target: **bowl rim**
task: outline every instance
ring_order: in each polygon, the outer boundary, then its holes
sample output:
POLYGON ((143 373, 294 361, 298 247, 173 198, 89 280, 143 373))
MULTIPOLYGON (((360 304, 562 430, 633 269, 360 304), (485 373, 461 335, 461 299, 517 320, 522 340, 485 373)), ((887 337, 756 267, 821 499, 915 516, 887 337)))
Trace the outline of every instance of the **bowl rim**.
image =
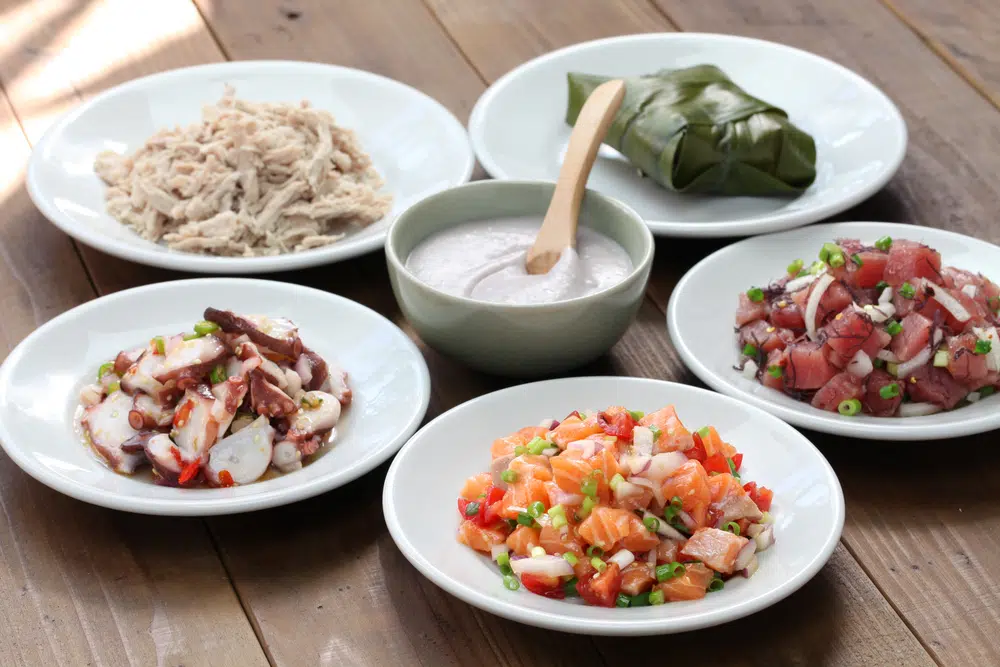
POLYGON ((601 300, 625 291, 650 270, 655 252, 655 239, 644 219, 633 209, 622 201, 591 189, 585 189, 585 195, 601 201, 616 209, 639 228, 643 243, 643 250, 640 260, 634 263, 633 270, 621 281, 602 290, 590 294, 549 303, 527 304, 513 304, 485 301, 448 293, 430 285, 419 278, 407 268, 397 252, 396 245, 400 227, 417 208, 436 198, 451 196, 464 196, 461 192, 482 188, 509 189, 514 190, 542 186, 555 186, 557 182, 548 180, 497 180, 492 179, 468 182, 427 196, 415 202, 399 213, 392 221, 386 234, 385 251, 392 272, 425 290, 439 299, 466 307, 483 307, 510 313, 527 312, 554 311, 573 306, 580 306, 591 301, 601 300))

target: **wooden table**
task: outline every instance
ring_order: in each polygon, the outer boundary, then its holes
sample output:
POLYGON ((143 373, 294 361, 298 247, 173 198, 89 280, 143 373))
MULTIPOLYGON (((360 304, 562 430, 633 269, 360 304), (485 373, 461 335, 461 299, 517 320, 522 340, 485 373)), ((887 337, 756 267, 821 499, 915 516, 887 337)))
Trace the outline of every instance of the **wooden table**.
MULTIPOLYGON (((955 443, 881 444, 810 434, 832 462, 844 485, 848 513, 843 540, 826 568, 800 591, 763 613, 722 627, 663 639, 618 640, 563 636, 502 620, 461 603, 420 576, 397 551, 382 522, 381 495, 385 466, 340 490, 282 509, 208 520, 141 517, 93 507, 48 490, 0 455, 0 665, 459 665, 642 665, 665 650, 671 663, 710 665, 1000 665, 1000 455, 996 433, 955 443)), ((226 0, 0 0, 0 82, 0 184, 0 336, 5 353, 41 322, 96 296, 181 275, 124 262, 74 243, 40 216, 23 190, 23 167, 31 147, 57 115, 109 86, 165 69, 226 59, 297 58, 357 67, 400 79, 436 97, 464 121, 485 86, 524 60, 570 43, 617 34, 680 30, 736 33, 780 41, 828 56, 873 80, 900 106, 910 127, 910 149, 901 171, 885 190, 839 219, 902 221, 951 229, 998 243, 1000 198, 1000 4, 989 0, 226 0)), ((670 344, 664 325, 664 306, 676 281, 690 265, 723 242, 660 239, 647 299, 632 329, 607 358, 585 372, 658 377, 694 383, 670 344)), ((279 278, 332 290, 385 313, 405 327, 389 289, 381 253, 279 278)), ((430 416, 501 385, 424 349, 434 379, 430 416)))

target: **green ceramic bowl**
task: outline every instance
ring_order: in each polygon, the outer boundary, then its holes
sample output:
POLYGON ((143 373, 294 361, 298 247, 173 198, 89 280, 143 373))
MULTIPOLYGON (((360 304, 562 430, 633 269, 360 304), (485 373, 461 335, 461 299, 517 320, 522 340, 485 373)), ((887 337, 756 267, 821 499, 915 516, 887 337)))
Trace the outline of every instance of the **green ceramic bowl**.
POLYGON ((583 200, 580 223, 602 233, 619 243, 631 257, 634 269, 624 281, 608 289, 587 296, 543 305, 519 305, 497 304, 451 295, 426 285, 404 267, 407 256, 422 241, 437 231, 462 223, 496 217, 535 215, 541 220, 554 190, 554 183, 521 181, 478 181, 432 195, 407 208, 391 225, 385 245, 392 288, 403 313, 423 340, 437 350, 479 370, 498 375, 518 377, 534 377, 569 370, 596 359, 611 348, 627 330, 643 299, 654 253, 653 237, 641 217, 623 203, 589 190, 583 200))

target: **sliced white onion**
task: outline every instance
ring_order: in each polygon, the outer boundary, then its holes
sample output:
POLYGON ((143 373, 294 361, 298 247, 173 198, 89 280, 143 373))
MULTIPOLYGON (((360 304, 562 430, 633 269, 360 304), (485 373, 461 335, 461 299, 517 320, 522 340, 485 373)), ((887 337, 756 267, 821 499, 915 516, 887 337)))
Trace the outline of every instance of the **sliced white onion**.
POLYGON ((546 555, 545 556, 525 558, 510 561, 510 566, 517 575, 529 574, 541 576, 558 577, 572 575, 574 571, 570 563, 560 556, 546 555))
POLYGON ((636 453, 646 455, 651 455, 653 451, 654 440, 654 436, 652 432, 648 427, 640 426, 635 426, 633 430, 633 448, 636 453))
POLYGON ((643 477, 633 476, 634 477, 629 477, 627 481, 631 482, 631 483, 651 489, 658 504, 663 505, 664 501, 661 485, 643 477))
POLYGON ((972 392, 967 395, 966 400, 971 403, 978 402, 981 398, 981 394, 978 392, 972 392))
POLYGON ((651 460, 649 467, 639 475, 658 483, 660 483, 680 467, 685 464, 688 460, 687 456, 679 452, 667 452, 654 455, 651 460))
POLYGON ((542 420, 539 424, 539 427, 544 428, 548 430, 551 430, 557 422, 556 420, 550 418, 542 420))
POLYGON ((752 360, 747 360, 744 365, 742 370, 742 374, 745 378, 750 380, 755 379, 759 368, 756 362, 752 360))
POLYGON ((686 527, 690 530, 694 530, 697 526, 697 525, 693 518, 684 510, 680 510, 677 514, 677 516, 686 527))
POLYGON ((890 303, 881 303, 877 306, 871 305, 867 305, 861 310, 867 315, 876 323, 883 323, 895 315, 896 311, 895 306, 890 303))
POLYGON ((750 561, 746 568, 740 571, 741 575, 746 578, 750 578, 757 570, 759 566, 758 560, 755 555, 750 561))
POLYGON ((879 304, 887 304, 891 303, 893 298, 894 292, 892 287, 885 287, 882 291, 879 297, 879 304))
POLYGON ((621 570, 622 570, 633 562, 634 562, 635 558, 634 554, 630 551, 626 549, 622 549, 611 556, 608 560, 608 562, 617 564, 621 570))
POLYGON ((961 291, 966 295, 972 298, 976 297, 978 289, 975 285, 970 283, 962 287, 961 291))
POLYGON ((756 551, 759 552, 764 551, 774 544, 774 536, 773 525, 768 524, 754 539, 754 543, 756 544, 756 551))
POLYGON ((688 538, 671 526, 664 520, 647 511, 644 511, 644 519, 652 518, 657 519, 658 525, 656 533, 662 536, 679 541, 686 541, 688 538))
POLYGON ((880 359, 889 363, 899 363, 899 358, 892 351, 887 349, 883 349, 877 353, 876 358, 880 359))
POLYGON ((991 344, 991 351, 986 355, 987 369, 991 371, 996 371, 1000 370, 1000 337, 995 327, 975 328, 974 326, 973 332, 980 340, 988 340, 991 344))
POLYGON ((627 498, 635 496, 641 495, 643 487, 628 481, 620 481, 614 489, 614 496, 616 501, 620 502, 627 498))
POLYGON ((650 567, 655 567, 657 563, 657 551, 654 547, 654 549, 649 550, 647 557, 647 562, 650 567))
POLYGON ((747 529, 747 536, 750 538, 754 538, 762 532, 766 526, 765 524, 755 523, 749 525, 747 529))
POLYGON ((630 455, 623 457, 623 462, 628 469, 631 475, 637 475, 646 470, 651 463, 652 457, 648 455, 630 455))
POLYGON ((590 439, 586 439, 570 442, 567 446, 567 450, 580 450, 583 459, 588 459, 594 456, 599 451, 599 444, 596 440, 590 439))
POLYGON ((816 327, 816 318, 819 305, 825 293, 834 280, 832 275, 824 273, 817 281, 809 296, 804 316, 808 337, 815 341, 817 332, 816 327))
POLYGON ((551 457, 556 455, 561 451, 556 447, 552 447, 546 449, 541 452, 541 454, 547 457, 551 457))
POLYGON ((494 561, 502 554, 509 553, 510 549, 506 544, 499 544, 491 547, 491 557, 494 561))
POLYGON ((863 350, 859 350, 847 365, 846 370, 854 376, 858 378, 863 378, 868 376, 875 369, 871 359, 863 350))
POLYGON ((936 329, 932 337, 933 345, 939 345, 943 339, 943 331, 940 329, 936 329))
POLYGON ((554 504, 559 504, 565 506, 581 506, 584 500, 584 496, 580 494, 575 494, 566 492, 556 486, 550 499, 554 501, 554 504))
POLYGON ((738 553, 733 569, 737 571, 745 569, 753 558, 757 549, 757 543, 753 540, 749 540, 738 553))
POLYGON ((913 358, 905 362, 899 363, 896 376, 902 378, 906 376, 912 371, 927 364, 930 361, 933 354, 933 348, 927 347, 922 350, 913 358))
POLYGON ((795 292, 807 287, 817 280, 821 274, 807 274, 807 275, 796 278, 789 281, 785 284, 785 290, 790 293, 795 292))
POLYGON ((925 403, 902 403, 899 408, 899 417, 914 417, 931 415, 941 411, 943 409, 936 404, 923 402, 925 403))
POLYGON ((931 290, 931 294, 939 304, 951 314, 958 322, 963 323, 968 321, 972 316, 961 303, 947 292, 944 288, 927 280, 926 286, 931 290))

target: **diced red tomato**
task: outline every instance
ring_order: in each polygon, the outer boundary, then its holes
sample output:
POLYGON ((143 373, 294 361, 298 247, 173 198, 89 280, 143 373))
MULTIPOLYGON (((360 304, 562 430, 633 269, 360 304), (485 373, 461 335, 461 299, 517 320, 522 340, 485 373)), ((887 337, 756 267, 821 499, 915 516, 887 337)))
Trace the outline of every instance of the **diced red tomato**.
POLYGON ((694 446, 685 452, 686 456, 690 459, 696 460, 703 462, 708 458, 704 443, 698 433, 694 433, 693 436, 694 446))
POLYGON ((741 468, 743 457, 743 453, 736 453, 731 457, 733 462, 734 468, 738 472, 741 468))
POLYGON ((743 488, 761 511, 769 511, 773 498, 773 491, 765 487, 758 487, 756 482, 748 482, 743 488))
POLYGON ((607 435, 612 436, 625 440, 631 439, 635 425, 635 421, 626 409, 618 407, 613 407, 598 415, 598 423, 607 435))
POLYGON ((708 474, 713 472, 721 474, 731 472, 726 458, 721 454, 716 454, 709 457, 703 462, 703 466, 708 474))
POLYGON ((579 594, 587 603, 595 606, 614 607, 622 584, 622 579, 618 565, 611 562, 604 571, 596 577, 579 580, 576 587, 579 594))
POLYGON ((491 525, 502 518, 499 514, 500 507, 500 502, 503 498, 505 494, 504 490, 491 486, 486 490, 486 498, 482 499, 482 503, 481 507, 485 507, 485 510, 480 512, 483 516, 483 525, 491 525))
POLYGON ((554 599, 564 599, 565 593, 560 578, 556 577, 550 577, 525 573, 521 577, 521 582, 525 588, 535 594, 554 599))

